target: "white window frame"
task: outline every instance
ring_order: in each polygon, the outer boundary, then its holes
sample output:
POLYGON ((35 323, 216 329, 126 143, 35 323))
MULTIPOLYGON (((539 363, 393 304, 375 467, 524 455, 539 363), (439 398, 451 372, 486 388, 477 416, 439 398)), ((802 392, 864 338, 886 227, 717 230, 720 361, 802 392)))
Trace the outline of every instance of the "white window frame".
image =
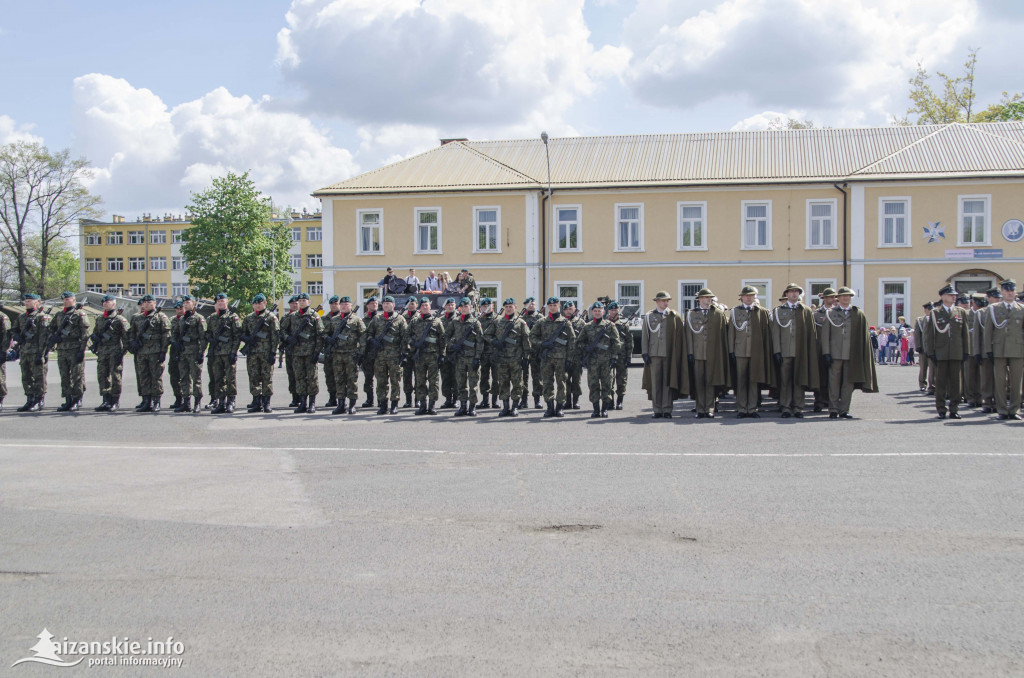
POLYGON ((128 271, 146 271, 146 261, 144 257, 128 257, 128 271))
MULTIPOLYGON (((357 290, 356 292, 355 303, 361 306, 361 307, 365 305, 365 300, 368 298, 365 293, 367 291, 371 291, 373 296, 379 296, 379 285, 375 282, 360 282, 356 284, 357 290)), ((365 309, 361 308, 360 313, 364 313, 365 309)))
POLYGON ((741 282, 741 286, 752 286, 757 287, 757 284, 765 283, 766 290, 764 302, 760 306, 770 311, 775 306, 775 299, 772 293, 772 278, 758 278, 756 279, 743 279, 741 282))
POLYGON ((322 242, 322 226, 311 226, 306 229, 307 238, 307 242, 322 242), (317 237, 312 237, 315 235, 317 237))
POLYGON ((314 295, 323 295, 323 281, 307 281, 306 285, 307 289, 307 294, 314 295))
POLYGON ((912 247, 912 239, 911 228, 913 223, 911 218, 912 200, 910 196, 884 196, 878 198, 878 248, 889 248, 912 247), (905 202, 905 227, 906 241, 902 242, 886 243, 884 237, 884 218, 885 220, 884 208, 886 202, 905 202))
POLYGON ((293 280, 292 295, 290 296, 296 296, 302 293, 302 280, 293 280))
POLYGON ((107 293, 117 296, 123 296, 123 286, 114 284, 107 287, 107 293))
POLYGON ((151 294, 155 296, 166 297, 167 295, 167 283, 151 283, 151 294))
POLYGON ((878 280, 878 290, 876 323, 868 323, 880 326, 895 326, 897 321, 898 315, 889 323, 884 323, 884 314, 885 298, 884 289, 886 284, 896 283, 904 285, 904 292, 902 296, 904 303, 904 317, 907 317, 912 312, 911 301, 911 277, 885 277, 878 280))
POLYGON ((102 235, 99 233, 85 233, 85 240, 84 244, 87 246, 102 245, 102 235))
POLYGON ((443 222, 442 207, 414 207, 414 255, 424 254, 433 255, 443 254, 443 240, 442 242, 443 231, 442 224, 443 222), (437 221, 435 225, 437 232, 437 249, 422 249, 420 246, 420 213, 436 212, 437 216, 437 221))
POLYGON ((140 297, 146 294, 146 285, 143 283, 128 284, 128 296, 140 297))
POLYGON ((151 271, 167 271, 167 257, 150 257, 149 265, 151 271))
POLYGON ((106 244, 119 246, 123 244, 123 231, 112 231, 107 233, 106 244))
POLYGON ((803 296, 803 302, 808 305, 816 304, 818 301, 816 297, 812 294, 812 286, 816 284, 825 284, 835 290, 837 289, 837 278, 809 278, 805 280, 805 292, 803 296))
POLYGON ((184 242, 184 229, 177 230, 171 230, 171 244, 180 244, 184 242))
POLYGON ((356 209, 356 226, 355 230, 356 244, 356 256, 384 256, 385 249, 384 244, 384 231, 383 208, 356 209), (378 231, 378 237, 379 251, 364 251, 362 248, 361 232, 363 228, 362 217, 368 213, 376 213, 378 216, 378 225, 375 227, 378 231))
POLYGON ((128 231, 128 245, 145 245, 146 243, 145 230, 139 230, 137 231, 128 231))
POLYGON ((188 271, 188 266, 186 258, 182 255, 178 256, 172 256, 171 265, 171 271, 188 271))
POLYGON ((314 253, 307 253, 306 256, 306 268, 311 269, 320 269, 323 267, 322 258, 322 254, 314 253))
POLYGON ((188 294, 188 283, 172 283, 172 296, 177 297, 188 294))
POLYGON ((644 202, 637 202, 635 203, 615 203, 614 208, 613 235, 615 252, 645 252, 644 227, 644 202), (620 210, 623 208, 638 208, 637 243, 638 241, 638 247, 620 247, 619 234, 620 210))
POLYGON ((616 280, 614 286, 615 296, 612 298, 617 301, 620 305, 623 305, 620 299, 620 285, 639 285, 639 305, 638 314, 642 314, 644 312, 645 304, 645 281, 641 280, 616 280))
POLYGON ((492 298, 496 300, 495 305, 496 313, 502 306, 502 302, 504 298, 502 296, 502 286, 501 281, 477 281, 476 286, 481 299, 485 296, 482 292, 483 287, 496 287, 496 293, 492 298))
POLYGON ((289 255, 289 263, 294 272, 296 270, 301 270, 302 266, 302 255, 299 253, 293 253, 289 255))
POLYGON ((302 238, 302 228, 297 226, 290 228, 291 234, 291 242, 301 242, 302 238))
POLYGON ((85 263, 85 272, 102 272, 102 258, 86 258, 85 263))
POLYGON ((102 284, 86 284, 85 287, 86 292, 102 293, 102 284))
POLYGON ((806 242, 805 249, 810 250, 833 250, 838 249, 838 230, 837 226, 838 220, 837 216, 838 204, 838 200, 834 198, 826 199, 806 199, 806 242), (828 204, 831 208, 831 221, 830 234, 832 245, 816 245, 812 244, 812 211, 812 206, 816 204, 828 204))
POLYGON ((991 194, 978 194, 976 195, 958 195, 957 222, 957 240, 958 246, 965 247, 976 247, 991 246, 992 229, 992 198, 991 194), (983 241, 964 241, 962 238, 962 230, 964 214, 964 202, 968 200, 977 201, 979 200, 985 202, 985 210, 984 214, 985 226, 985 237, 983 241))
POLYGON ((124 259, 121 257, 107 257, 107 271, 116 272, 124 272, 124 259), (118 263, 118 267, 111 267, 111 264, 114 262, 118 263))
POLYGON ((679 201, 677 204, 677 244, 676 251, 708 251, 708 216, 707 201, 679 201), (701 207, 701 246, 683 246, 683 222, 682 211, 684 207, 692 207, 697 206, 701 207))
POLYGON ((560 280, 552 281, 552 293, 550 296, 558 297, 560 302, 563 302, 570 298, 577 303, 577 310, 580 310, 584 297, 582 281, 560 280), (572 285, 577 287, 578 293, 577 297, 563 297, 559 292, 559 287, 564 285, 567 286, 572 285))
POLYGON ((741 250, 772 250, 773 234, 772 203, 771 199, 759 199, 755 200, 745 200, 741 201, 741 250), (747 215, 747 207, 755 205, 766 205, 766 246, 756 245, 748 246, 745 238, 747 215))
POLYGON ((560 204, 552 207, 552 253, 567 252, 582 252, 582 204, 560 204), (577 212, 576 224, 577 246, 562 248, 559 245, 559 223, 558 214, 560 209, 575 209, 577 212))
POLYGON ((167 231, 164 229, 159 229, 150 231, 150 244, 157 245, 161 245, 166 244, 167 238, 167 231))
MULTIPOLYGON (((707 279, 687 279, 685 280, 677 280, 677 309, 680 314, 684 314, 688 310, 683 307, 684 297, 682 289, 684 285, 697 285, 699 290, 708 286, 707 279)), ((697 308, 699 305, 695 295, 693 299, 694 304, 693 308, 697 308)))
POLYGON ((500 206, 473 206, 473 253, 493 254, 502 252, 502 228, 501 223, 502 219, 500 206), (481 249, 479 246, 479 213, 482 211, 496 211, 495 234, 496 249, 481 249))

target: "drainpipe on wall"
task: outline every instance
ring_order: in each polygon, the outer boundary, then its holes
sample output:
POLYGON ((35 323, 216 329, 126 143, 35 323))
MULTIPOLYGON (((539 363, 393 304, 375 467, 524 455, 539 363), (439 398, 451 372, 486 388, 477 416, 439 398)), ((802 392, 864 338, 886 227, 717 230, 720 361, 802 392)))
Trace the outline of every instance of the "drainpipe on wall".
POLYGON ((546 192, 542 189, 542 194, 540 220, 540 239, 539 246, 540 250, 541 272, 541 277, 540 292, 538 296, 538 306, 549 296, 547 289, 548 263, 546 249, 546 217, 550 199, 551 190, 549 188, 546 192))
POLYGON ((844 183, 841 188, 839 184, 833 183, 834 188, 842 193, 843 197, 842 217, 843 227, 842 231, 843 249, 843 261, 842 265, 843 275, 843 286, 848 286, 848 267, 849 263, 848 256, 848 229, 847 206, 847 201, 848 195, 846 191, 848 184, 844 183))

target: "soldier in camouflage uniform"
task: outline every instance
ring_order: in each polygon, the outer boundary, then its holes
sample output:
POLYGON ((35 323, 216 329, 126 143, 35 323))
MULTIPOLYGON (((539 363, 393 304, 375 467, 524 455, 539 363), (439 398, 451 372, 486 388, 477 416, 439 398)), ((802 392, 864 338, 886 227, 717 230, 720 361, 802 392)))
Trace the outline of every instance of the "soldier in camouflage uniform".
MULTIPOLYGON (((480 409, 486 409, 492 407, 497 408, 498 388, 491 389, 492 378, 495 374, 491 354, 491 345, 485 340, 481 356, 481 362, 479 388, 481 395, 480 409)), ((478 317, 484 337, 487 337, 497 317, 493 306, 494 300, 487 297, 481 299, 480 312, 478 317)))
POLYGON ((294 413, 316 413, 315 397, 319 393, 317 368, 323 334, 322 318, 310 306, 308 293, 301 293, 298 297, 298 311, 294 314, 289 334, 284 340, 291 346, 296 382, 296 390, 300 402, 294 413))
POLYGON ((383 298, 382 313, 376 314, 367 329, 367 353, 373 356, 378 407, 377 415, 396 414, 399 399, 402 376, 402 369, 401 365, 406 348, 408 326, 403 314, 394 312, 395 300, 389 295, 383 298), (390 409, 388 406, 390 385, 390 409))
POLYGON ((280 343, 279 321, 273 310, 267 310, 267 298, 261 292, 252 298, 253 311, 242 322, 242 340, 244 344, 240 349, 246 360, 250 392, 254 398, 247 408, 248 413, 257 412, 271 413, 270 400, 273 393, 273 374, 276 350, 280 343))
POLYGON ((354 414, 358 392, 359 357, 365 350, 365 326, 361 318, 353 312, 351 296, 343 296, 339 298, 339 313, 331 318, 324 326, 324 362, 332 365, 338 396, 338 403, 332 414, 354 414), (346 408, 346 397, 349 403, 346 408))
POLYGON ((478 307, 479 299, 479 294, 474 276, 466 269, 462 269, 457 276, 456 280, 459 284, 462 291, 463 295, 469 298, 474 309, 478 307))
POLYGON ((27 294, 23 297, 27 311, 19 315, 14 325, 13 337, 18 346, 23 387, 26 397, 26 404, 19 408, 18 412, 36 412, 43 408, 46 389, 47 360, 46 347, 49 336, 47 329, 50 319, 41 309, 41 301, 39 295, 27 294))
POLYGON ((613 324, 618 332, 621 344, 621 349, 617 361, 613 367, 616 398, 614 410, 622 410, 622 405, 627 386, 628 370, 632 358, 634 342, 630 331, 628 322, 619 316, 619 302, 612 300, 607 305, 607 320, 613 324))
POLYGON ((174 399, 170 407, 175 412, 181 404, 182 395, 180 388, 181 376, 179 370, 179 357, 176 350, 173 338, 175 335, 177 326, 184 314, 183 303, 179 298, 174 304, 175 314, 170 320, 170 334, 172 338, 167 369, 174 399))
POLYGON ((104 402, 94 410, 114 412, 118 410, 122 386, 123 357, 127 347, 128 322, 115 308, 117 299, 111 295, 105 295, 102 300, 103 314, 96 319, 91 339, 91 349, 97 357, 97 376, 100 393, 104 402))
MULTIPOLYGON (((445 399, 440 409, 454 409, 458 394, 455 381, 454 364, 446 359, 441 360, 440 371, 441 394, 445 399)), ((454 298, 447 298, 444 304, 443 311, 440 316, 446 334, 456 315, 456 303, 454 298)))
POLYGON ((237 395, 236 372, 237 354, 241 339, 241 318, 229 307, 227 295, 219 292, 215 297, 215 311, 207 321, 207 332, 209 368, 211 376, 211 395, 217 403, 212 410, 213 414, 234 413, 237 395))
POLYGON ((476 416, 476 390, 479 379, 480 359, 483 347, 482 329, 476 315, 472 312, 472 300, 467 296, 461 298, 457 314, 446 332, 445 343, 447 360, 453 363, 460 405, 454 416, 476 416))
POLYGON ((89 323, 85 312, 76 302, 74 293, 67 291, 61 294, 63 305, 62 310, 55 314, 49 325, 49 344, 57 349, 63 404, 56 409, 60 411, 77 411, 81 405, 81 400, 85 390, 84 366, 85 352, 89 336, 89 323))
POLYGON ((439 393, 438 381, 439 375, 439 364, 444 354, 445 326, 441 319, 431 313, 431 300, 427 297, 422 297, 418 312, 409 325, 408 336, 409 349, 406 369, 415 372, 415 384, 418 409, 415 415, 437 415, 435 406, 439 393))
MULTIPOLYGON (((524 363, 522 380, 523 384, 522 397, 519 404, 520 409, 527 408, 531 382, 535 409, 542 409, 540 402, 542 391, 540 372, 540 366, 532 352, 524 363)), ((534 325, 543 315, 536 307, 536 300, 532 297, 527 297, 524 301, 524 309, 521 315, 522 319, 526 322, 528 330, 532 331, 534 325)))
MULTIPOLYGON (((364 385, 363 390, 365 394, 366 400, 360 407, 372 407, 374 404, 374 398, 375 394, 374 383, 375 369, 373 357, 369 355, 364 351, 363 358, 360 367, 364 374, 364 385)), ((363 317, 364 325, 368 328, 373 319, 378 313, 378 302, 376 297, 371 297, 364 302, 366 312, 363 317)))
POLYGON ((518 416, 518 409, 524 390, 523 376, 529 359, 531 345, 528 326, 525 320, 517 314, 515 300, 510 297, 503 301, 503 314, 496 319, 484 333, 485 342, 490 348, 495 377, 492 388, 496 398, 500 395, 503 405, 498 417, 518 416))
MULTIPOLYGON (((576 350, 568 354, 566 360, 566 399, 564 403, 564 409, 581 409, 578 402, 582 392, 582 378, 583 368, 579 351, 579 346, 577 341, 576 350)), ((578 311, 575 302, 570 300, 565 303, 563 314, 572 324, 576 337, 578 337, 586 323, 578 311)))
POLYGON ((576 341, 577 352, 582 366, 587 368, 589 397, 594 409, 591 418, 607 418, 607 411, 614 408, 613 368, 617 366, 622 346, 618 331, 614 324, 604 318, 604 303, 597 301, 590 308, 590 321, 585 323, 576 341))
MULTIPOLYGON (((411 408, 414 394, 415 396, 414 374, 414 370, 411 366, 403 368, 403 388, 406 398, 403 408, 411 408)), ((412 321, 418 314, 419 300, 417 296, 412 296, 407 300, 406 307, 402 313, 407 325, 407 329, 411 325, 412 321)))
POLYGON ((207 324, 203 316, 195 312, 195 300, 189 295, 184 295, 181 300, 183 313, 176 324, 172 321, 171 336, 171 364, 176 362, 179 381, 179 391, 182 395, 179 405, 172 410, 177 413, 201 412, 202 388, 202 365, 207 345, 207 324))
POLYGON ((545 400, 548 405, 544 417, 563 417, 562 409, 566 398, 566 357, 574 351, 576 335, 571 322, 560 313, 558 297, 550 297, 547 301, 547 315, 535 324, 531 332, 531 348, 540 365, 545 400))
POLYGON ((8 353, 12 339, 11 324, 7 314, 0 311, 0 413, 3 409, 3 402, 7 394, 6 375, 6 363, 8 360, 8 353))
POLYGON ((294 362, 291 353, 291 347, 285 345, 284 340, 291 334, 291 324, 295 317, 298 311, 298 295, 289 298, 289 311, 280 319, 280 337, 281 343, 279 351, 279 355, 283 357, 287 375, 289 392, 292 398, 289 407, 299 407, 299 397, 296 388, 296 381, 294 367, 294 362))
POLYGON ((169 341, 170 323, 166 315, 156 309, 155 301, 152 295, 147 294, 139 300, 141 312, 132 317, 128 336, 129 349, 134 355, 137 380, 142 401, 136 410, 142 412, 158 412, 163 391, 162 380, 169 341))
MULTIPOLYGON (((324 404, 325 408, 329 407, 333 408, 338 406, 337 392, 337 385, 333 363, 325 358, 323 362, 323 368, 325 383, 328 393, 328 399, 324 404)), ((330 327, 332 320, 338 316, 340 312, 339 295, 333 295, 328 301, 330 310, 322 316, 322 320, 326 335, 330 335, 330 327)))

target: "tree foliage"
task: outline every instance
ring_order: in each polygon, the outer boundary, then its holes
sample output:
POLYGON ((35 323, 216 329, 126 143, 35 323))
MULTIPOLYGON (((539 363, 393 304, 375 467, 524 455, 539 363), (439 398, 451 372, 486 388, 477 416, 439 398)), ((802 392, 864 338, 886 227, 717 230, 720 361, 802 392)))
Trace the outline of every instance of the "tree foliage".
POLYGON ((240 175, 229 173, 225 176, 213 179, 212 186, 202 193, 193 193, 188 209, 193 226, 184 232, 181 250, 188 263, 188 274, 193 291, 200 297, 212 298, 216 293, 222 292, 248 306, 256 293, 263 293, 273 300, 292 288, 292 271, 289 254, 292 243, 290 229, 283 223, 272 221, 269 201, 261 195, 247 173, 240 175), (276 271, 276 290, 272 288, 276 271))
POLYGON ((937 70, 938 88, 934 90, 931 84, 932 76, 919 64, 915 76, 909 80, 910 87, 909 98, 912 105, 908 108, 906 117, 896 120, 896 124, 945 124, 957 122, 988 122, 1024 119, 1024 93, 1003 92, 1001 101, 990 105, 981 111, 976 111, 975 73, 979 48, 970 48, 964 66, 962 75, 952 76, 937 70))

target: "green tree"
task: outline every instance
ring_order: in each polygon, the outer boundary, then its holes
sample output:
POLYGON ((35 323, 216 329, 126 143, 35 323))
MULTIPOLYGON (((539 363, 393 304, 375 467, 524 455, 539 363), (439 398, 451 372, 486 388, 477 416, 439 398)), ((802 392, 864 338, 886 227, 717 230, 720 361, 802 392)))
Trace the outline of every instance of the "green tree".
POLYGON ((772 130, 814 129, 816 126, 812 120, 808 119, 802 120, 792 117, 788 117, 784 119, 779 115, 769 122, 767 129, 772 130))
POLYGON ((30 237, 26 244, 27 269, 28 277, 32 289, 40 290, 40 295, 47 299, 55 298, 65 291, 78 291, 80 278, 79 256, 65 239, 56 240, 49 245, 47 266, 44 273, 40 265, 43 242, 40 235, 30 237))
POLYGON ((224 292, 233 299, 240 300, 244 308, 249 305, 254 294, 261 292, 274 300, 292 287, 292 271, 289 254, 292 243, 290 231, 283 223, 272 221, 269 201, 259 193, 247 172, 241 175, 231 173, 213 180, 212 186, 202 193, 193 193, 188 209, 193 226, 185 231, 181 251, 187 260, 191 288, 201 297, 212 298, 217 292, 224 292), (276 276, 276 290, 272 288, 276 276))
POLYGON ((986 122, 1024 119, 1024 94, 1003 92, 1001 103, 992 104, 980 112, 976 112, 975 73, 979 48, 970 48, 964 66, 963 74, 955 77, 936 71, 939 82, 938 91, 930 85, 932 77, 919 63, 916 75, 909 80, 910 87, 909 98, 913 106, 908 108, 906 117, 896 119, 896 124, 946 124, 956 122, 986 122))

